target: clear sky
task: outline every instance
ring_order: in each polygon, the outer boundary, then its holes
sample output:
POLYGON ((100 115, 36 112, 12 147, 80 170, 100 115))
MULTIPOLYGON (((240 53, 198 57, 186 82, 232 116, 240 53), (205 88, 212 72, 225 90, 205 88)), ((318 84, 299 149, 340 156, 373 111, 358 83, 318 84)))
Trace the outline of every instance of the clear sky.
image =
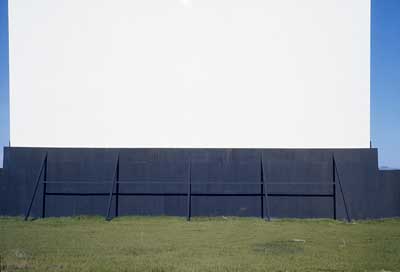
POLYGON ((372 0, 371 53, 371 137, 373 146, 379 148, 379 158, 380 166, 386 166, 400 168, 400 0, 372 0))
POLYGON ((0 168, 3 164, 3 146, 8 145, 9 141, 9 80, 8 57, 8 10, 7 8, 8 4, 8 0, 0 0, 0 168))
MULTIPOLYGON (((371 52, 371 138, 373 146, 379 148, 379 162, 381 167, 385 166, 387 167, 400 168, 400 0, 372 0, 371 52)), ((9 104, 8 33, 7 0, 0 0, 0 147, 8 145, 9 141, 9 104)), ((0 166, 2 165, 3 153, 2 147, 0 153, 0 166)))

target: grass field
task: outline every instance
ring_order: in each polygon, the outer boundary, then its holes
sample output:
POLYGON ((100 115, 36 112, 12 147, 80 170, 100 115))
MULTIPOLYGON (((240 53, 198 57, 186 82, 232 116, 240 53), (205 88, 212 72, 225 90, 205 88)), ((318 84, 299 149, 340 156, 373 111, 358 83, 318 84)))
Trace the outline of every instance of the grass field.
POLYGON ((269 222, 254 218, 194 218, 192 222, 186 222, 184 218, 166 217, 121 217, 108 222, 99 217, 77 217, 75 218, 54 218, 24 222, 21 218, 0 218, 0 241, 1 271, 196 271, 400 271, 400 219, 369 221, 360 221, 350 224, 328 220, 280 220, 269 222))

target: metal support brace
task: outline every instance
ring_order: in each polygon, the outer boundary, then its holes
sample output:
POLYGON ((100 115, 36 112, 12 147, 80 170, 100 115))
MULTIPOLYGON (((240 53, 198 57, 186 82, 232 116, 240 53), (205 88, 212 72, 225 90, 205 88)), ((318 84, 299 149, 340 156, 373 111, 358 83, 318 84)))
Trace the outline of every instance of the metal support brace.
POLYGON ((187 186, 188 190, 187 193, 187 221, 190 221, 191 219, 191 159, 189 159, 188 169, 187 186))
POLYGON ((45 218, 46 206, 46 202, 47 186, 47 182, 46 184, 47 178, 47 168, 48 160, 46 156, 45 163, 43 177, 43 186, 42 203, 42 218, 45 218))
POLYGON ((346 201, 342 186, 339 173, 338 170, 335 159, 334 155, 333 158, 333 162, 335 174, 335 176, 337 176, 338 183, 341 194, 345 209, 347 220, 349 222, 351 222, 351 219, 348 207, 346 201))
POLYGON ((334 156, 332 155, 332 179, 333 201, 333 219, 336 220, 337 218, 336 198, 336 169, 334 156))
POLYGON ((262 170, 260 170, 261 175, 260 178, 260 212, 261 210, 260 215, 260 216, 263 220, 265 218, 264 211, 264 185, 262 181, 263 180, 261 176, 262 176, 262 170))
POLYGON ((118 217, 119 215, 119 184, 120 186, 119 181, 119 164, 118 166, 117 176, 116 189, 116 196, 115 213, 115 217, 118 217))
POLYGON ((39 173, 37 177, 35 186, 31 199, 30 203, 26 211, 24 220, 26 221, 28 218, 30 214, 35 197, 38 189, 41 177, 44 171, 45 166, 47 163, 47 158, 48 154, 46 151, 44 158, 43 158, 39 173))
POLYGON ((260 164, 261 162, 261 186, 263 190, 262 194, 264 198, 265 202, 262 208, 263 210, 262 214, 264 219, 266 215, 269 222, 271 220, 270 215, 270 211, 268 194, 267 187, 265 180, 266 180, 265 175, 264 167, 263 162, 263 157, 261 154, 260 164), (265 209, 264 207, 265 204, 265 209))
POLYGON ((119 154, 118 152, 116 160, 114 176, 112 181, 112 185, 111 186, 109 195, 108 208, 107 213, 106 220, 109 221, 112 219, 110 215, 111 211, 112 198, 115 186, 115 184, 119 181, 117 181, 119 177, 119 154))

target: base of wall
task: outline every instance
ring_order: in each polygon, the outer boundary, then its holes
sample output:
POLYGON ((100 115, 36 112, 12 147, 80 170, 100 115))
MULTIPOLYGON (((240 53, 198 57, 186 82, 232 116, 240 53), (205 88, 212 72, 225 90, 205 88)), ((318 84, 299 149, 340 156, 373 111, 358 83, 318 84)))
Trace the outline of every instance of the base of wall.
POLYGON ((400 216, 400 171, 378 171, 377 150, 373 149, 135 149, 81 148, 29 148, 7 147, 4 151, 4 172, 0 184, 0 215, 24 215, 29 206, 44 159, 47 153, 47 160, 39 180, 37 193, 32 204, 31 216, 41 216, 44 211, 46 216, 99 215, 107 215, 112 181, 117 180, 113 192, 110 209, 110 216, 120 215, 165 215, 186 216, 189 209, 192 216, 266 216, 268 211, 271 217, 321 218, 333 218, 336 210, 337 218, 346 218, 348 214, 353 219, 391 217, 400 216), (338 171, 334 171, 333 157, 338 171), (44 188, 47 194, 43 198, 44 188))

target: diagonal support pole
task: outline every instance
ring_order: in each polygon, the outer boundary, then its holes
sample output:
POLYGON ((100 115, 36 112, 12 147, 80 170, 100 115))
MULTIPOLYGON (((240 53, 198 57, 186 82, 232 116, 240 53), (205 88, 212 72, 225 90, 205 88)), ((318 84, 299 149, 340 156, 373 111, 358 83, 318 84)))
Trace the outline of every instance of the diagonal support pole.
POLYGON ((115 170, 109 195, 108 208, 107 213, 106 220, 109 221, 112 219, 110 215, 111 212, 112 198, 115 186, 115 185, 118 181, 119 169, 119 152, 117 155, 115 167, 115 170))
POLYGON ((45 163, 43 173, 43 185, 42 202, 42 218, 45 218, 46 214, 46 204, 47 186, 47 182, 46 184, 47 178, 47 170, 48 160, 46 156, 45 163))
POLYGON ((337 203, 336 194, 336 172, 335 167, 336 169, 334 156, 332 153, 332 184, 333 202, 333 219, 336 220, 337 220, 337 212, 336 201, 337 203))
POLYGON ((265 202, 263 206, 263 218, 267 217, 268 222, 269 221, 271 220, 270 216, 270 212, 269 201, 268 193, 265 180, 266 180, 265 175, 263 160, 263 156, 261 155, 260 161, 261 167, 261 182, 263 191, 262 194, 264 197, 265 202), (264 207, 265 205, 265 209, 264 207))
POLYGON ((187 192, 187 221, 190 221, 191 219, 191 185, 192 187, 191 180, 191 159, 189 159, 188 171, 187 184, 188 191, 187 192))
POLYGON ((339 187, 341 194, 345 209, 347 220, 349 222, 351 222, 351 219, 348 207, 346 201, 342 186, 341 182, 340 177, 336 163, 335 157, 333 155, 333 160, 334 170, 336 174, 338 182, 339 187))
POLYGON ((41 177, 44 171, 45 166, 47 163, 47 158, 48 154, 46 151, 44 158, 43 158, 39 173, 37 177, 35 186, 31 199, 30 203, 26 211, 24 220, 27 221, 28 218, 30 214, 35 197, 38 189, 41 177))
POLYGON ((119 196, 120 192, 119 185, 120 185, 119 180, 119 164, 118 166, 117 176, 116 187, 116 193, 115 210, 115 217, 118 217, 119 215, 119 196))

